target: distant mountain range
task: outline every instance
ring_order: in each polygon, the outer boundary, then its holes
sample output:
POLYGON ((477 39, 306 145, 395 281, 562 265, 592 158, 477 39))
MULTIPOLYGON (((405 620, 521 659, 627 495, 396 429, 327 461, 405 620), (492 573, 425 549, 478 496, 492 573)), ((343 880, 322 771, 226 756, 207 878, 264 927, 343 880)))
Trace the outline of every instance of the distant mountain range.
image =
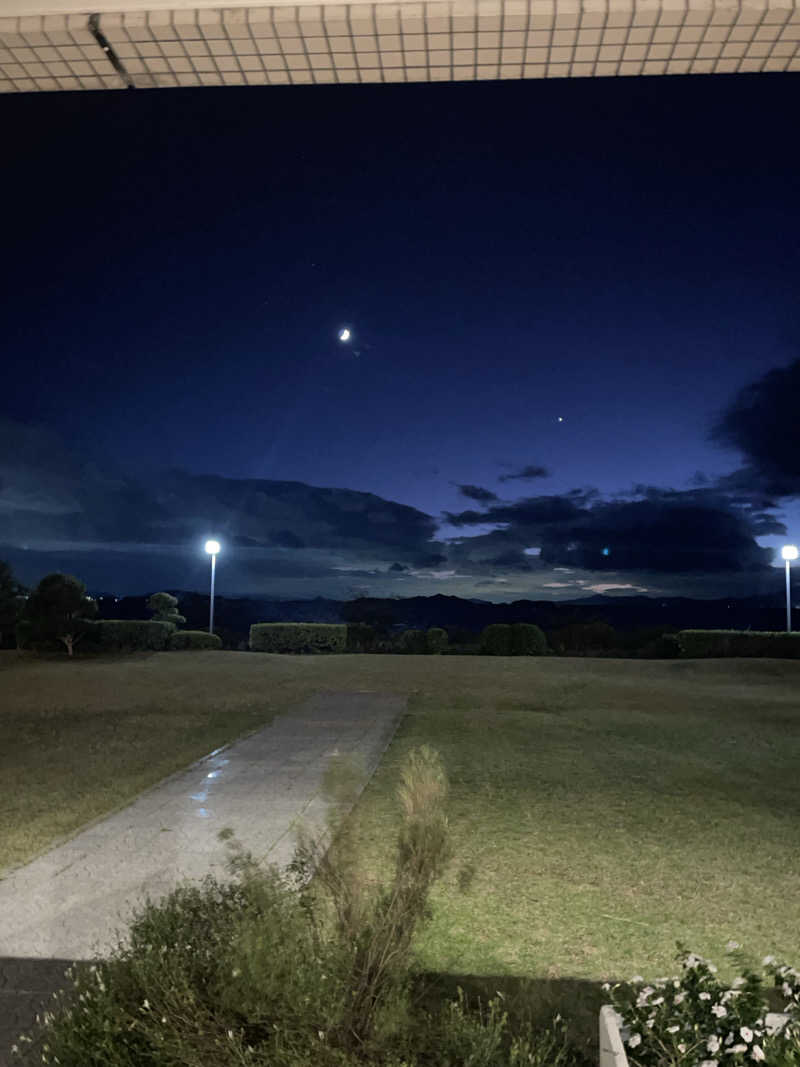
MULTIPOLYGON (((448 630, 452 639, 465 641, 493 622, 534 622, 546 631, 575 623, 602 621, 623 632, 640 629, 677 628, 778 630, 785 629, 785 601, 779 595, 703 600, 689 598, 613 597, 598 595, 577 600, 560 602, 522 600, 500 603, 442 595, 405 598, 361 598, 344 602, 321 597, 309 600, 267 600, 215 597, 215 627, 229 646, 247 639, 251 623, 274 621, 319 622, 332 623, 364 621, 388 631, 439 626, 448 630)), ((118 598, 102 595, 99 600, 101 618, 147 618, 146 596, 118 598)), ((208 596, 172 589, 190 628, 204 629, 208 620, 208 596)))

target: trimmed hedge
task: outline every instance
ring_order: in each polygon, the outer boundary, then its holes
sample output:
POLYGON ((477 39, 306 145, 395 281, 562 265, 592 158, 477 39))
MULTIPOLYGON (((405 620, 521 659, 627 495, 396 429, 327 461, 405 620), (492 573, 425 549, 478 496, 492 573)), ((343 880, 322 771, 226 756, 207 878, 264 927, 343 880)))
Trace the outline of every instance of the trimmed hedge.
POLYGON ((418 629, 408 629, 403 632, 400 638, 402 652, 409 654, 423 655, 428 653, 428 646, 425 631, 418 629))
POLYGON ((511 655, 544 655, 547 650, 547 641, 544 633, 537 625, 526 623, 511 624, 511 655))
POLYGON ((484 655, 511 655, 511 628, 509 624, 490 624, 484 628, 480 636, 480 652, 484 655))
POLYGON ((347 624, 293 623, 254 623, 250 628, 249 646, 252 651, 276 653, 342 653, 346 651, 347 643, 347 624))
POLYGON ((542 630, 534 624, 522 623, 513 624, 491 624, 484 628, 480 637, 480 653, 484 655, 544 655, 547 651, 547 640, 542 630))
POLYGON ((682 656, 689 658, 728 657, 753 657, 800 658, 800 633, 779 631, 775 632, 720 630, 681 630, 677 636, 682 656))
POLYGON ((346 643, 346 649, 350 652, 361 653, 370 652, 375 649, 377 641, 377 636, 375 630, 371 625, 359 622, 347 624, 346 643))
POLYGON ((160 651, 166 649, 169 638, 175 630, 175 625, 169 622, 152 620, 99 620, 92 623, 86 638, 103 651, 142 651, 147 650, 160 651))
POLYGON ((216 650, 222 648, 222 639, 216 634, 211 634, 205 631, 185 630, 178 630, 170 635, 167 646, 168 650, 216 650))
POLYGON ((449 641, 447 631, 439 627, 432 627, 428 629, 426 636, 427 640, 427 651, 431 654, 440 654, 448 647, 449 641))

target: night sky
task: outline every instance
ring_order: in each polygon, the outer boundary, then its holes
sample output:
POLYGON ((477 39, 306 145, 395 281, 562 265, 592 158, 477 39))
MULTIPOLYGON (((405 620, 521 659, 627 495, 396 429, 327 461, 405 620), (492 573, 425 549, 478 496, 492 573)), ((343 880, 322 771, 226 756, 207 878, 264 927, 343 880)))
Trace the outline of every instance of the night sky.
POLYGON ((800 76, 771 74, 562 80, 466 84, 212 89, 18 95, 0 100, 5 143, 0 418, 0 554, 29 585, 53 569, 78 574, 94 593, 206 588, 205 537, 219 537, 218 590, 223 594, 297 598, 450 594, 492 600, 573 598, 599 592, 712 597, 782 591, 773 548, 800 539, 800 205, 795 120, 800 104, 800 76))

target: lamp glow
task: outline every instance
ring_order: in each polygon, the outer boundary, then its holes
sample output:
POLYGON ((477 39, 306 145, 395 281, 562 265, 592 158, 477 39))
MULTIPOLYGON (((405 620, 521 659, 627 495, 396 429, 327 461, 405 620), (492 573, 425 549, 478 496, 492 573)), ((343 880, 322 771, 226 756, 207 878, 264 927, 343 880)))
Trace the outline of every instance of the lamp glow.
POLYGON ((216 556, 220 550, 220 543, 215 540, 211 539, 206 541, 205 546, 205 550, 211 557, 211 574, 210 597, 209 630, 209 634, 213 634, 214 604, 215 578, 215 570, 216 556))
POLYGON ((791 560, 798 559, 798 548, 794 545, 786 545, 782 547, 781 554, 785 562, 785 579, 786 601, 786 628, 787 632, 791 632, 791 613, 790 590, 790 574, 791 560))

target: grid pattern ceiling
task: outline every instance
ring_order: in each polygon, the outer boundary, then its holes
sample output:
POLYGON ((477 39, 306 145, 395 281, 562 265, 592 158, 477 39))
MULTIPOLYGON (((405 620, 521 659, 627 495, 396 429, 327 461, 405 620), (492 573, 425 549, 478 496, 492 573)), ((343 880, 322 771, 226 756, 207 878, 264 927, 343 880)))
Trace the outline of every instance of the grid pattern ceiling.
POLYGON ((278 5, 252 7, 130 11, 101 14, 20 15, 0 19, 0 92, 196 86, 432 81, 772 71, 800 71, 800 0, 431 0, 424 2, 278 5))

